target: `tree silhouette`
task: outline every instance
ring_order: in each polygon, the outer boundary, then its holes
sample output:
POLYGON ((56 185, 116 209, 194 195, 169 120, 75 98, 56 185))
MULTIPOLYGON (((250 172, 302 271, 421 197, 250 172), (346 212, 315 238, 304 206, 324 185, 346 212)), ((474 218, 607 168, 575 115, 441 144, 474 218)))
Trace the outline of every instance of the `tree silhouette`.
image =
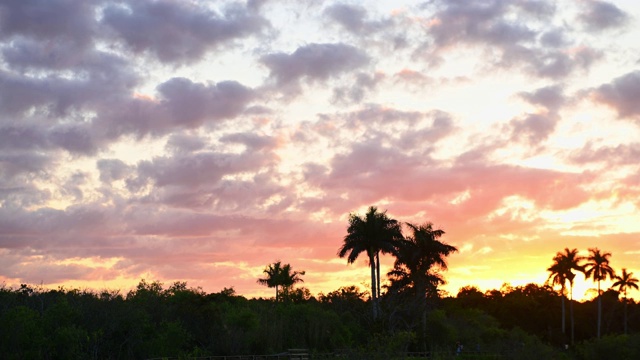
POLYGON ((379 256, 380 252, 385 253, 397 254, 398 245, 403 239, 399 222, 388 217, 385 212, 378 212, 377 207, 371 206, 368 210, 364 217, 354 214, 350 214, 349 219, 348 233, 344 238, 344 242, 338 252, 338 256, 342 258, 346 256, 349 264, 353 263, 361 253, 365 252, 368 258, 371 271, 371 287, 373 314, 373 318, 377 320, 379 308, 378 301, 380 293, 380 271, 379 256))
POLYGON ((428 222, 418 226, 410 223, 406 225, 411 229, 413 234, 401 242, 393 270, 388 273, 391 282, 390 289, 413 292, 421 312, 423 343, 424 350, 426 350, 426 300, 429 295, 437 295, 437 286, 444 283, 444 279, 437 271, 447 269, 446 257, 459 250, 455 247, 444 243, 439 240, 445 232, 439 229, 434 229, 432 223, 428 222))
POLYGON ((565 302, 564 304, 566 286, 566 282, 569 282, 570 286, 570 307, 571 329, 571 342, 573 345, 575 338, 573 304, 573 286, 575 275, 572 270, 584 272, 584 266, 580 265, 580 262, 584 260, 584 257, 578 256, 578 250, 565 248, 563 252, 558 252, 553 259, 554 263, 546 270, 551 273, 547 281, 551 280, 551 285, 561 285, 562 317, 562 331, 564 335, 566 333, 565 318, 565 302))
POLYGON ((624 294, 624 333, 628 335, 627 308, 628 301, 627 297, 627 293, 628 289, 639 289, 638 283, 638 279, 633 277, 633 272, 627 272, 627 268, 623 268, 620 276, 617 275, 613 278, 616 280, 611 287, 615 288, 617 287, 619 291, 624 294))
POLYGON ((282 290, 285 301, 288 299, 291 288, 297 283, 304 282, 304 281, 300 276, 305 275, 305 271, 293 271, 290 264, 286 264, 281 268, 280 279, 280 285, 282 286, 282 290))
POLYGON ((262 272, 267 275, 265 278, 261 278, 256 281, 260 284, 267 286, 270 288, 275 288, 276 292, 275 299, 277 303, 279 299, 279 288, 282 284, 281 275, 283 270, 281 265, 281 261, 277 261, 272 264, 269 264, 262 272))
POLYGON ((611 257, 611 253, 607 252, 602 253, 598 248, 589 248, 589 256, 585 259, 588 261, 585 265, 585 274, 586 278, 594 278, 592 279, 598 283, 598 312, 597 333, 597 337, 600 338, 601 332, 601 319, 602 315, 601 294, 601 281, 606 280, 609 278, 613 279, 615 275, 614 270, 609 265, 609 257, 611 257))
POLYGON ((458 251, 456 247, 449 245, 438 240, 445 232, 439 229, 433 229, 433 223, 427 223, 418 226, 407 222, 407 226, 412 230, 413 234, 404 240, 398 250, 397 258, 394 264, 394 269, 388 273, 391 281, 391 288, 399 289, 404 288, 411 288, 417 297, 423 298, 430 292, 435 291, 435 287, 444 281, 440 275, 433 270, 447 270, 446 257, 452 253, 458 251))

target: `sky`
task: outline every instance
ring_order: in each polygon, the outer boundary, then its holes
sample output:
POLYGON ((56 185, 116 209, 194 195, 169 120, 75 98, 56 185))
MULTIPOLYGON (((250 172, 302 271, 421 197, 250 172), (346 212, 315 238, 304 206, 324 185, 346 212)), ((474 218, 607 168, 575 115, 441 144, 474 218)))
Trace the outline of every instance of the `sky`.
MULTIPOLYGON (((454 296, 462 286, 475 285, 482 290, 545 282, 554 255, 565 248, 577 248, 583 256, 593 247, 612 253, 610 265, 620 273, 623 267, 640 277, 640 19, 636 1, 548 0, 309 1, 279 0, 220 1, 174 0, 11 0, 0 2, 0 285, 38 284, 46 288, 131 289, 143 278, 170 284, 178 280, 212 293, 230 287, 246 297, 273 296, 273 290, 256 283, 266 265, 279 260, 305 272, 304 284, 314 295, 354 284, 366 291, 371 278, 364 255, 351 265, 336 255, 346 233, 350 213, 363 214, 372 204, 400 222, 430 223, 446 232, 441 240, 460 249, 448 258, 445 290, 454 296)), ((589 297, 595 284, 577 276, 574 297, 589 297)), ((385 255, 382 270, 389 270, 394 259, 385 255)))

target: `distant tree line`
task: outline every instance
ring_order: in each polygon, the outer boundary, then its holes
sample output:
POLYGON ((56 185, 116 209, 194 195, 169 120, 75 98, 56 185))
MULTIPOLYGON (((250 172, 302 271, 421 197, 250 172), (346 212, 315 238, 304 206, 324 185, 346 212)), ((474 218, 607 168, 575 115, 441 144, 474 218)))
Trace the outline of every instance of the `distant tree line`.
POLYGON ((165 288, 161 283, 142 280, 135 289, 125 294, 114 291, 97 292, 73 289, 47 290, 26 285, 16 288, 0 287, 0 359, 145 359, 149 358, 281 353, 291 348, 307 348, 313 353, 348 352, 355 354, 351 358, 389 358, 392 354, 411 351, 426 352, 453 354, 458 343, 464 345, 464 352, 500 354, 506 359, 550 358, 585 359, 640 359, 640 305, 632 300, 624 301, 617 290, 609 289, 602 294, 602 335, 597 339, 597 299, 574 303, 576 345, 565 351, 566 338, 559 324, 561 296, 549 285, 530 284, 516 287, 508 286, 483 292, 472 286, 463 287, 456 296, 431 298, 425 316, 425 337, 421 337, 423 318, 415 318, 415 298, 388 291, 382 293, 378 318, 374 320, 372 313, 372 296, 356 286, 346 286, 314 298, 305 287, 292 291, 288 300, 276 302, 272 299, 246 299, 228 288, 216 293, 206 293, 179 281, 165 288), (627 336, 624 325, 625 312, 628 317, 627 336))

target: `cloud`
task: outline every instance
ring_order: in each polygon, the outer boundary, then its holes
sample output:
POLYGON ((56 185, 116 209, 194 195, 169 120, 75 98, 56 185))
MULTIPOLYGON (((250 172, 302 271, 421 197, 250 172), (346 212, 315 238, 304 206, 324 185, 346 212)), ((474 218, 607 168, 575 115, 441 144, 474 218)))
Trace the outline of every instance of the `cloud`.
POLYGON ((134 134, 140 137, 147 135, 163 135, 170 131, 178 129, 191 129, 199 127, 208 122, 220 122, 226 119, 234 118, 242 113, 251 100, 255 99, 255 91, 235 81, 226 81, 210 84, 197 83, 185 78, 172 78, 159 85, 157 89, 159 96, 158 100, 139 98, 120 99, 114 104, 105 103, 105 107, 101 111, 94 125, 105 137, 114 139, 127 134, 134 134))
POLYGON ((56 74, 50 74, 42 76, 33 76, 7 72, 0 70, 0 90, 3 94, 0 103, 1 113, 7 116, 20 116, 34 111, 55 117, 67 115, 74 111, 93 110, 101 103, 123 92, 128 92, 136 82, 135 76, 130 74, 126 68, 117 69, 118 58, 107 57, 101 64, 107 67, 101 68, 99 64, 92 68, 85 77, 78 76, 68 77, 63 77, 56 74), (116 61, 110 65, 106 65, 108 58, 116 61))
POLYGON ((2 170, 0 177, 4 179, 12 179, 21 176, 36 176, 48 167, 53 165, 53 158, 50 156, 34 153, 18 153, 12 154, 6 153, 0 155, 0 167, 2 170))
POLYGON ((528 114, 521 118, 513 119, 510 124, 512 129, 512 139, 519 139, 524 137, 529 144, 530 145, 534 145, 539 144, 547 139, 554 131, 559 119, 556 115, 548 113, 542 113, 538 114, 528 114))
POLYGON ((339 43, 333 44, 329 43, 321 44, 314 43, 300 47, 292 54, 280 53, 273 53, 262 56, 260 60, 270 71, 270 76, 275 82, 276 86, 282 90, 288 89, 295 93, 299 92, 299 80, 306 79, 310 81, 325 80, 356 69, 369 63, 369 57, 362 51, 350 45, 339 43))
POLYGON ((273 159, 272 155, 254 152, 246 152, 238 155, 226 153, 203 152, 194 154, 178 155, 171 157, 158 157, 151 161, 143 161, 138 166, 139 176, 150 179, 159 187, 174 185, 182 186, 190 188, 210 183, 214 183, 221 179, 224 175, 237 173, 256 169, 269 164, 273 159))
MULTIPOLYGON (((268 200, 271 206, 285 201, 288 191, 275 180, 273 170, 280 160, 273 151, 279 146, 276 139, 251 133, 233 133, 219 137, 218 141, 222 144, 245 147, 240 151, 214 151, 210 149, 213 145, 201 139, 196 151, 187 151, 183 148, 175 150, 170 154, 141 161, 135 166, 129 166, 118 160, 100 161, 98 165, 101 180, 105 182, 124 180, 128 190, 137 197, 137 202, 148 204, 157 204, 172 207, 196 209, 218 209, 226 211, 265 207, 268 200), (269 199, 276 194, 282 195, 279 199, 269 199)), ((196 138, 192 137, 181 140, 189 146, 195 143, 196 138)), ((167 145, 175 146, 176 138, 170 137, 167 145)))
POLYGON ((100 173, 99 178, 101 182, 110 183, 114 181, 125 179, 132 171, 131 167, 126 164, 121 160, 117 159, 99 159, 96 164, 97 168, 100 173))
POLYGON ((497 45, 510 45, 533 40, 535 36, 535 32, 524 25, 506 20, 504 16, 510 9, 508 3, 496 1, 490 2, 477 2, 472 4, 462 1, 450 1, 444 2, 434 1, 429 5, 434 7, 436 11, 433 16, 429 32, 433 37, 436 47, 444 47, 461 42, 479 42, 497 45))
POLYGON ((579 20, 586 24, 589 29, 599 31, 622 26, 625 24, 629 17, 628 15, 614 4, 606 1, 589 0, 585 2, 584 11, 579 16, 579 20))
POLYGON ((595 101, 599 102, 616 110, 621 118, 629 118, 639 120, 638 117, 640 114, 640 104, 637 100, 640 95, 640 71, 634 71, 613 79, 611 83, 602 85, 591 91, 595 101))
POLYGON ((586 144, 580 149, 573 151, 570 157, 571 161, 579 164, 596 163, 604 163, 610 165, 636 165, 637 161, 640 157, 640 143, 620 144, 616 146, 606 146, 596 147, 592 142, 586 144))
POLYGON ((0 39, 4 39, 22 36, 39 40, 55 39, 81 49, 90 45, 92 37, 95 32, 95 20, 93 2, 80 0, 29 0, 27 1, 12 1, 0 3, 0 39))
POLYGON ((349 32, 359 35, 368 35, 377 31, 380 31, 392 24, 390 21, 367 21, 367 9, 361 6, 340 3, 331 5, 324 10, 324 14, 336 22, 349 32))
POLYGON ((463 1, 430 1, 423 7, 431 12, 425 20, 427 33, 432 39, 432 44, 423 44, 422 48, 427 48, 432 63, 442 63, 443 56, 461 49, 475 50, 491 68, 502 69, 517 67, 524 69, 532 76, 555 79, 569 76, 577 69, 588 69, 592 63, 600 57, 598 52, 588 48, 573 52, 566 51, 567 47, 573 44, 569 36, 571 28, 565 25, 548 30, 549 26, 540 27, 540 20, 554 24, 557 10, 552 3, 544 1, 509 2, 497 1, 467 3, 463 1))
POLYGON ((548 87, 539 88, 532 93, 526 92, 519 93, 521 97, 530 103, 534 105, 540 105, 544 107, 550 111, 556 111, 564 104, 566 100, 564 95, 562 86, 556 85, 546 86, 548 87))
POLYGON ((207 145, 207 139, 195 135, 179 133, 174 133, 169 136, 165 148, 169 151, 173 153, 183 154, 195 152, 205 149, 207 145))
POLYGON ((222 15, 202 5, 182 3, 162 0, 149 2, 127 1, 116 4, 109 4, 102 10, 102 22, 115 34, 114 41, 122 40, 134 53, 147 52, 163 62, 172 63, 188 63, 201 59, 207 52, 231 41, 257 34, 268 25, 267 21, 252 11, 237 5, 226 7, 222 15))
POLYGON ((375 89, 378 84, 386 77, 382 74, 378 73, 371 75, 360 73, 356 75, 355 82, 350 86, 338 87, 334 89, 332 102, 341 104, 358 103, 364 99, 367 93, 375 89))

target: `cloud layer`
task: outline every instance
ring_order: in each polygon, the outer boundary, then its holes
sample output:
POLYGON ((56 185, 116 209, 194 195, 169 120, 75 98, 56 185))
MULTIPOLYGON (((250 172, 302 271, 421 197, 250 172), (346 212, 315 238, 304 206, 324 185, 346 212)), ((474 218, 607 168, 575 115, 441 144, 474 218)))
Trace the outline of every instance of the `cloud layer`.
POLYGON ((0 280, 9 285, 38 282, 48 286, 130 287, 143 277, 169 281, 181 280, 213 292, 232 285, 241 295, 271 295, 255 283, 265 265, 278 259, 307 272, 304 283, 315 293, 367 281, 364 261, 349 267, 335 255, 345 234, 347 215, 375 204, 400 221, 432 222, 446 231, 445 240, 462 250, 450 259, 449 291, 470 283, 486 286, 544 280, 553 254, 565 247, 599 247, 614 253, 614 267, 640 271, 639 252, 640 157, 640 75, 637 56, 640 14, 632 2, 591 1, 436 1, 362 6, 332 1, 310 4, 268 2, 211 2, 30 0, 0 3, 0 280))

